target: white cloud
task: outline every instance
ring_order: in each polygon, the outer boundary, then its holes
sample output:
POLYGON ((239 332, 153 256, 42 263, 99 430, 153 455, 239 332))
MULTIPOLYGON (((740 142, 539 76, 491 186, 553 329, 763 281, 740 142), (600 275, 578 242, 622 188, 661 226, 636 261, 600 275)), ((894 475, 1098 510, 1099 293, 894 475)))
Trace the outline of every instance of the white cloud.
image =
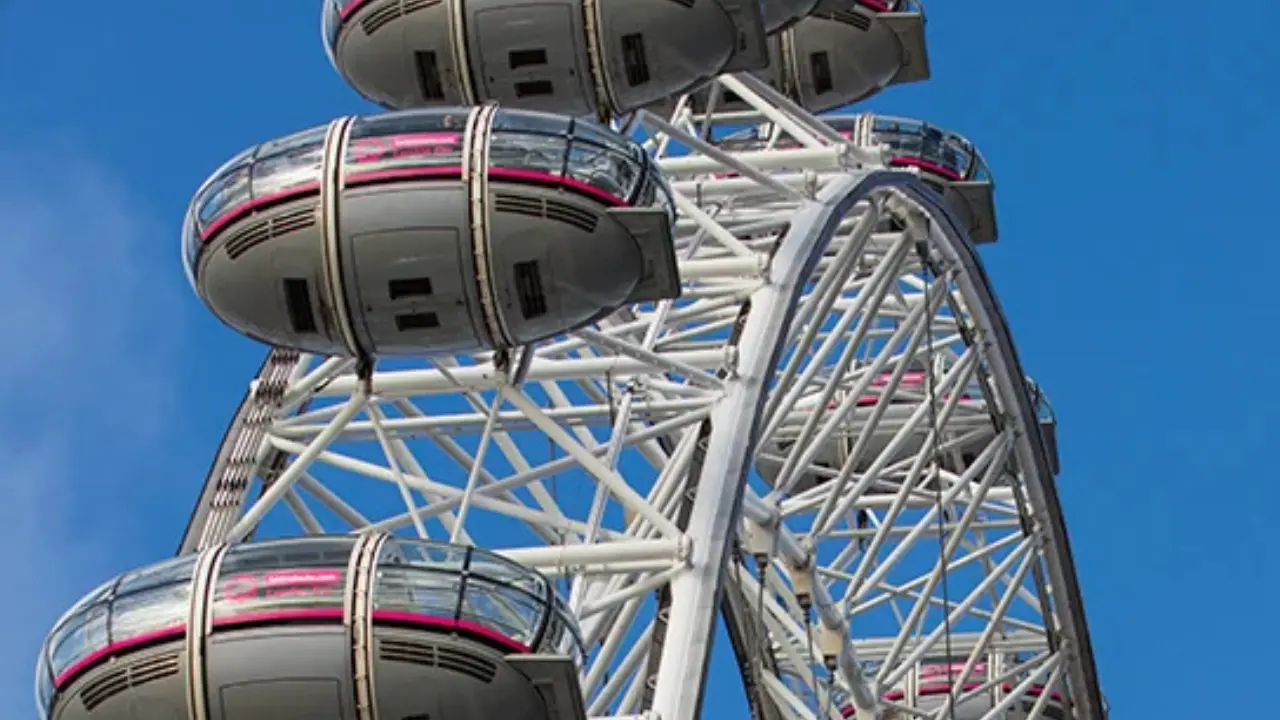
POLYGON ((0 645, 0 717, 31 717, 31 690, 36 650, 50 624, 81 593, 125 568, 119 564, 142 523, 129 506, 141 494, 137 470, 153 450, 175 408, 173 365, 178 314, 173 311, 178 285, 164 273, 180 274, 175 249, 177 230, 146 220, 147 212, 113 175, 92 162, 69 154, 37 156, 0 147, 0 294, 0 577, 4 580, 6 642, 0 645))

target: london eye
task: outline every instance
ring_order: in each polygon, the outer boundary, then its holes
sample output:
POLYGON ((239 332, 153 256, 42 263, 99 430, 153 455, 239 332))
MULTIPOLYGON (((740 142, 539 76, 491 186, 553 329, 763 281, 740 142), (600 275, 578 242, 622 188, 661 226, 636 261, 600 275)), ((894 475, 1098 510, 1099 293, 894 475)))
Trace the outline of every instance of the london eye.
POLYGON ((1000 240, 994 172, 962 130, 860 110, 858 103, 893 86, 930 79, 924 7, 913 0, 325 0, 320 19, 324 49, 343 80, 382 111, 271 129, 195 187, 181 232, 181 260, 192 289, 217 319, 263 347, 265 357, 229 424, 171 555, 105 580, 54 624, 36 662, 36 701, 48 720, 483 720, 691 720, 712 712, 707 679, 716 634, 725 636, 753 719, 1103 720, 1107 714, 1058 493, 1057 424, 1049 394, 1022 363, 981 252, 1000 240))

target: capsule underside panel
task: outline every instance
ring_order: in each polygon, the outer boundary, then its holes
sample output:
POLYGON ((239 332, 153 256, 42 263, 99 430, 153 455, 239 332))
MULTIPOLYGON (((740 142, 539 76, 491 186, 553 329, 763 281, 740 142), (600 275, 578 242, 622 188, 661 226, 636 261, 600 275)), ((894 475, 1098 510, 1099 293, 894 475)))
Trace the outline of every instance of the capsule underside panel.
MULTIPOLYGON (((210 720, 355 720, 350 641, 341 627, 273 626, 220 632, 210 637, 206 649, 207 694, 210 720)), ((536 689, 496 651, 452 636, 383 627, 374 629, 374 692, 379 717, 401 719, 428 718, 502 718, 506 720, 547 720, 546 709, 536 689)), ((55 720, 187 720, 187 655, 183 642, 170 642, 118 658, 85 674, 63 692, 51 716, 55 720)))
MULTIPOLYGON (((493 344, 479 294, 476 265, 467 212, 467 189, 460 181, 426 181, 345 190, 339 219, 344 298, 358 343, 373 355, 398 355, 460 351, 493 344)), ((530 185, 494 182, 490 183, 489 252, 499 312, 513 344, 531 343, 594 321, 623 305, 635 288, 646 261, 635 239, 601 204, 569 193, 530 185)), ((348 354, 326 294, 322 233, 316 219, 318 200, 312 197, 276 205, 232 224, 213 239, 204 254, 199 274, 202 295, 213 311, 236 330, 261 341, 323 354, 348 354)))

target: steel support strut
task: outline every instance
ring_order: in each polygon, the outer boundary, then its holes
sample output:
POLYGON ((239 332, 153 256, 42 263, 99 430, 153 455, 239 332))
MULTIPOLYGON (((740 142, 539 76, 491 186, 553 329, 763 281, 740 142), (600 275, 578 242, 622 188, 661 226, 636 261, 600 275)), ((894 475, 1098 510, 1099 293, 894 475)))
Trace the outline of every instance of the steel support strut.
MULTIPOLYGON (((798 211, 769 268, 771 282, 754 291, 736 362, 736 376, 711 414, 713 429, 690 524, 700 529, 690 572, 672 582, 669 626, 652 708, 662 720, 696 720, 700 714, 712 636, 728 555, 741 513, 747 465, 758 432, 759 412, 781 347, 778 340, 791 319, 801 286, 821 256, 845 213, 875 189, 890 189, 913 206, 938 260, 961 270, 955 279, 965 295, 976 300, 973 319, 980 337, 970 339, 981 346, 1003 397, 1011 398, 1008 419, 1019 440, 1014 453, 1029 493, 1038 534, 1044 539, 1058 627, 1048 629, 1060 637, 1078 720, 1103 720, 1104 712, 1079 591, 1046 452, 1034 427, 1035 413, 1007 326, 975 252, 956 219, 937 196, 908 174, 877 171, 831 183, 816 200, 798 211)), ((882 706, 877 695, 857 673, 841 670, 859 719, 882 717, 882 706)))
MULTIPOLYGON (((797 212, 771 263, 768 282, 750 295, 751 310, 742 332, 736 363, 730 375, 737 381, 728 384, 711 414, 712 430, 689 525, 700 529, 693 551, 690 571, 672 581, 670 619, 652 708, 662 720, 696 720, 700 713, 713 632, 728 555, 739 524, 748 460, 752 455, 766 392, 783 347, 784 337, 805 282, 845 215, 872 191, 886 184, 893 173, 874 172, 831 183, 814 202, 804 204, 797 212)), ((875 703, 864 687, 852 689, 860 711, 875 703)))

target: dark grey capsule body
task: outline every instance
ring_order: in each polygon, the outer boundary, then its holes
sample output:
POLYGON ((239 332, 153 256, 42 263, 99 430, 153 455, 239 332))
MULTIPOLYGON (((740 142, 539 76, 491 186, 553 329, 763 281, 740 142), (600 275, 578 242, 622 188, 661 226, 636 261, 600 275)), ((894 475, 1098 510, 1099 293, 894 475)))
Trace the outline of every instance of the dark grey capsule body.
POLYGON ((527 345, 598 320, 623 305, 679 295, 671 230, 674 219, 669 188, 640 146, 597 126, 560 116, 476 108, 393 113, 309 131, 254 149, 218 172, 194 199, 184 238, 188 271, 197 292, 216 316, 241 333, 270 344, 324 354, 377 356, 449 353, 527 345), (234 177, 247 178, 248 190, 236 190, 234 177))
MULTIPOLYGON (((876 10, 858 0, 824 0, 814 12, 788 28, 771 36, 768 41, 769 67, 753 73, 811 112, 829 111, 869 97, 892 85, 927 80, 930 73, 924 30, 924 16, 918 9, 896 12, 876 10)), ((715 109, 726 111, 750 110, 750 106, 732 93, 723 93, 715 99, 715 109)), ((709 101, 709 90, 704 88, 692 96, 695 113, 705 111, 709 101)), ((675 98, 665 98, 649 108, 661 113, 672 111, 675 98)))
POLYGON ((467 105, 497 100, 507 106, 576 115, 607 116, 631 110, 700 85, 720 73, 764 68, 766 64, 764 18, 759 0, 372 0, 327 0, 324 7, 324 35, 331 60, 344 79, 363 96, 387 108, 408 108, 435 105, 467 105))

